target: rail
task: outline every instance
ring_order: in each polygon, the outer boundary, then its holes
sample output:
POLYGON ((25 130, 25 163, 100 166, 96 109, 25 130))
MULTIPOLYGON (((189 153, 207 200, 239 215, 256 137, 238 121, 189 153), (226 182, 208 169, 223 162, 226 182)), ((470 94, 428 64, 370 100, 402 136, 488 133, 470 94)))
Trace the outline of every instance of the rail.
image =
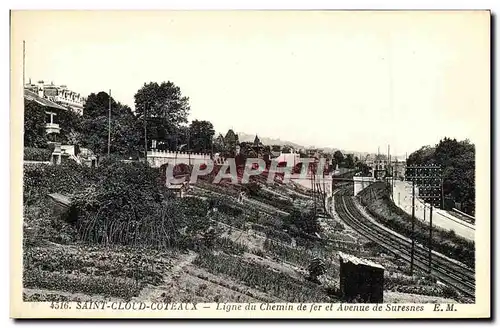
MULTIPOLYGON (((336 211, 344 222, 359 233, 376 243, 390 252, 409 262, 411 261, 411 241, 403 237, 394 234, 376 225, 365 219, 363 214, 357 208, 352 197, 341 197, 335 197, 334 205, 336 211)), ((475 271, 460 263, 451 260, 436 252, 432 252, 433 256, 430 274, 467 296, 475 298, 475 271)), ((429 250, 421 245, 415 244, 414 263, 415 266, 425 272, 429 272, 429 267, 428 258, 429 250)))

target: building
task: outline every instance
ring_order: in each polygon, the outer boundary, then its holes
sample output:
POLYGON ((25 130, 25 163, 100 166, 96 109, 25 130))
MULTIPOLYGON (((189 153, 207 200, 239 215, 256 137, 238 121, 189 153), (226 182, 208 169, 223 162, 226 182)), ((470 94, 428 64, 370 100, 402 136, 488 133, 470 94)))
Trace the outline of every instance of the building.
MULTIPOLYGON (((83 111, 83 106, 85 99, 78 94, 69 90, 64 86, 57 86, 53 84, 46 85, 41 81, 37 84, 29 83, 25 85, 24 92, 24 96, 25 102, 34 102, 40 105, 46 113, 45 129, 49 144, 54 144, 54 149, 52 155, 51 162, 55 164, 59 164, 63 161, 70 159, 76 160, 79 164, 81 161, 78 149, 71 145, 61 145, 59 136, 61 129, 58 118, 62 112, 70 110, 82 115, 83 111)), ((96 158, 91 154, 85 158, 85 164, 96 166, 96 158)))
POLYGON ((367 161, 366 163, 370 168, 371 166, 372 176, 377 179, 382 179, 388 174, 393 173, 395 178, 399 179, 403 179, 405 174, 406 165, 406 161, 401 161, 395 160, 389 161, 385 159, 379 159, 381 160, 374 159, 376 160, 367 161))
POLYGON ((340 268, 340 281, 341 301, 348 303, 383 303, 384 274, 385 268, 379 264, 368 260, 355 257, 355 256, 339 252, 340 268))
POLYGON ((57 117, 60 112, 68 109, 54 102, 53 102, 28 89, 24 89, 24 95, 25 101, 32 101, 37 103, 43 107, 45 111, 46 117, 46 131, 49 142, 54 143, 58 141, 58 136, 60 132, 60 128, 59 123, 57 117))
POLYGON ((49 142, 54 143, 59 141, 57 137, 60 132, 60 128, 58 119, 58 115, 63 111, 70 110, 80 115, 83 115, 83 109, 86 99, 80 95, 80 94, 70 90, 64 85, 45 84, 44 81, 38 81, 38 83, 34 84, 30 81, 25 85, 24 92, 25 101, 32 101, 36 102, 44 107, 46 115, 46 132, 48 136, 49 142))
POLYGON ((82 115, 84 106, 86 99, 78 93, 69 89, 66 85, 45 84, 43 80, 36 83, 37 84, 32 84, 31 81, 25 85, 25 89, 35 93, 40 97, 46 99, 71 110, 80 115, 82 115))

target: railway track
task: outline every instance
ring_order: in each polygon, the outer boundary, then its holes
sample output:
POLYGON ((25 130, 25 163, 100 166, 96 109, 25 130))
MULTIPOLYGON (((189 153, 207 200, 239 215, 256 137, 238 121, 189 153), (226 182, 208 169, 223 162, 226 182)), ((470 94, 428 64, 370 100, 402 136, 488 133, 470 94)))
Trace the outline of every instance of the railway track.
MULTIPOLYGON (((383 247, 390 252, 409 262, 411 261, 411 240, 394 234, 389 231, 366 219, 356 206, 351 196, 345 196, 341 192, 336 194, 334 205, 336 211, 345 223, 362 235, 383 247)), ((452 261, 441 254, 432 252, 432 265, 430 273, 444 283, 454 288, 464 295, 475 299, 475 271, 460 263, 452 261)), ((414 266, 419 269, 425 272, 429 272, 428 249, 415 243, 414 260, 414 266)))

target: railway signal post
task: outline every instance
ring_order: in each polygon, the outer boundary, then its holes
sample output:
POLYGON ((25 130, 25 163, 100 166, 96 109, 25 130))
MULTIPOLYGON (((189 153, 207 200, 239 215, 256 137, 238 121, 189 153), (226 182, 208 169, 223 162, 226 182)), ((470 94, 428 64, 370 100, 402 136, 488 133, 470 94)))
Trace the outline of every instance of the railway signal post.
POLYGON ((430 206, 429 221, 429 235, 428 248, 429 274, 432 270, 432 233, 433 227, 432 223, 433 215, 433 207, 437 207, 442 206, 442 171, 440 165, 431 164, 429 165, 418 165, 408 166, 406 173, 407 179, 412 181, 412 238, 411 261, 410 271, 413 275, 413 268, 415 241, 415 233, 414 229, 415 223, 415 184, 418 184, 419 198, 423 200, 424 214, 425 219, 425 214, 426 202, 428 202, 430 206))

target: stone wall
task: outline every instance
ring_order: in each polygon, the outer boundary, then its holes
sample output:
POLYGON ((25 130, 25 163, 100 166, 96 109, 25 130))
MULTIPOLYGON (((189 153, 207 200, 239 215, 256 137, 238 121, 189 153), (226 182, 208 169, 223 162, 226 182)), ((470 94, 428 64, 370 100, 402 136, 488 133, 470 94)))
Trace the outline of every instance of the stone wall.
POLYGON ((360 192, 367 187, 372 183, 373 183, 375 179, 371 177, 366 177, 354 176, 353 178, 354 184, 353 182, 354 188, 354 196, 355 196, 360 192))
POLYGON ((153 167, 160 167, 166 164, 175 165, 180 164, 193 165, 200 162, 206 161, 211 159, 210 154, 200 153, 178 152, 164 151, 156 150, 152 150, 147 152, 148 160, 149 164, 153 167))

